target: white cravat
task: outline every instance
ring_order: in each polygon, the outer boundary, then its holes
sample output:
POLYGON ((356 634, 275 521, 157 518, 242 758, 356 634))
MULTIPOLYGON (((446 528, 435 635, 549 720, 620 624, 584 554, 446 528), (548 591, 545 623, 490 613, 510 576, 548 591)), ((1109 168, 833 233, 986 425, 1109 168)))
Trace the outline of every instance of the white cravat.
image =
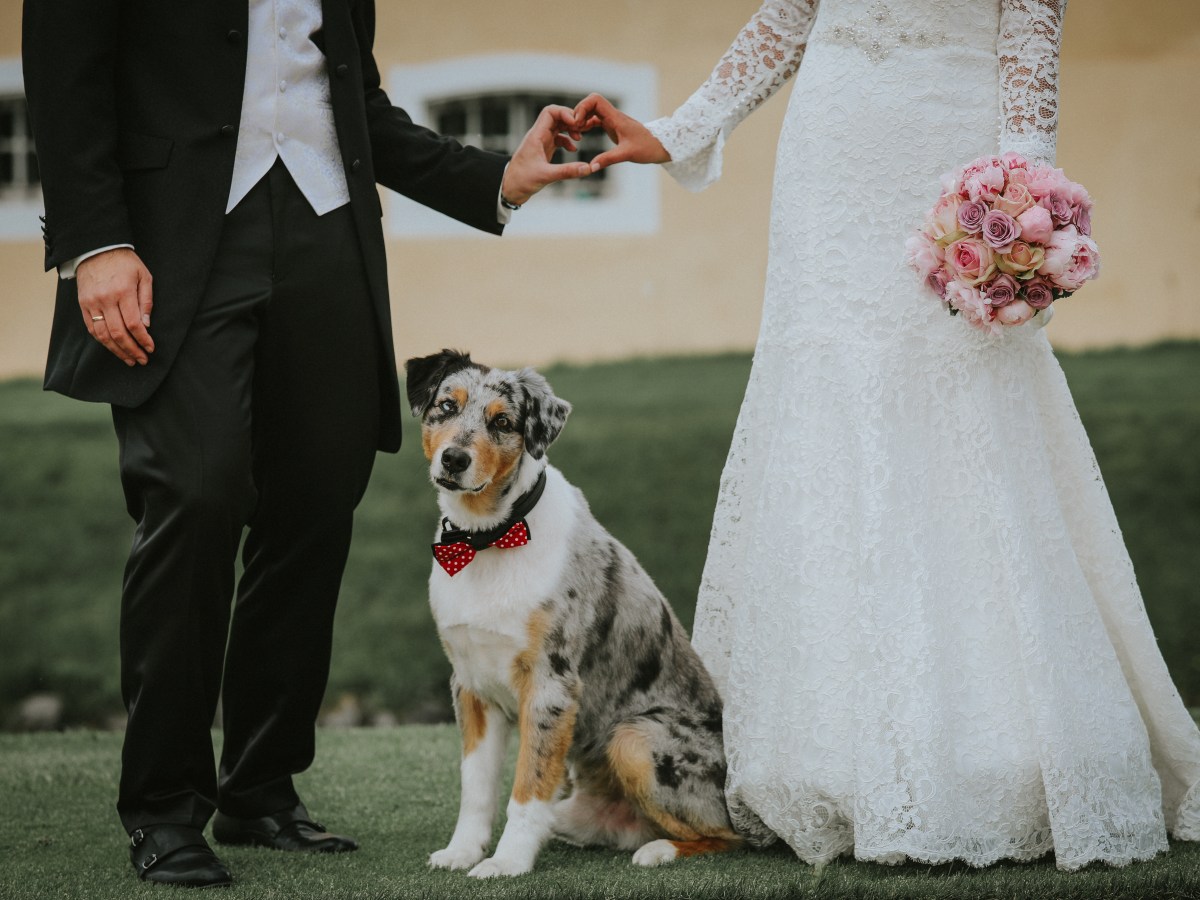
POLYGON ((325 57, 309 37, 322 26, 321 0, 250 0, 247 46, 247 69, 232 184, 226 211, 231 211, 269 170, 277 158, 281 158, 299 189, 319 216, 350 202, 349 194, 334 123, 325 57))

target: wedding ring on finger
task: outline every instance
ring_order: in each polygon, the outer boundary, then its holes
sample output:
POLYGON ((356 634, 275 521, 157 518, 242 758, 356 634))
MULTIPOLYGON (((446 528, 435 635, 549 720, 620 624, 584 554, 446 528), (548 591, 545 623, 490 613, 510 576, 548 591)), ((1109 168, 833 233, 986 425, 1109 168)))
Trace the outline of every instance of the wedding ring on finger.
POLYGON ((93 322, 104 321, 105 317, 102 315, 98 315, 96 316, 92 316, 91 319, 93 322))

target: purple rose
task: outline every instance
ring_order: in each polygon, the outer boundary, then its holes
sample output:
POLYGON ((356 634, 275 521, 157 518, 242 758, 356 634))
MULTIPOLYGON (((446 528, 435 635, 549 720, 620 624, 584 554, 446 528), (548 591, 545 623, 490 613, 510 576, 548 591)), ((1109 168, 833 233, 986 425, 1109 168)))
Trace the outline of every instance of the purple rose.
POLYGON ((984 293, 990 306, 994 308, 1001 308, 1017 300, 1018 286, 1016 280, 1007 274, 1000 274, 985 288, 984 293))
POLYGON ((984 216, 982 227, 982 238, 991 248, 1000 253, 1006 253, 1021 234, 1021 227, 1014 218, 1007 213, 993 209, 984 216))
POLYGON ((1053 291, 1048 281, 1040 277, 1035 277, 1024 283, 1023 289, 1024 298, 1029 305, 1038 310, 1049 308, 1054 299, 1053 291))
POLYGON ((1049 211, 1056 225, 1061 226, 1067 225, 1072 219, 1073 211, 1069 201, 1062 195, 1058 193, 1052 193, 1041 200, 1041 205, 1049 211))
POLYGON ((1091 225, 1091 216, 1092 208, 1090 204, 1083 203, 1074 207, 1071 221, 1082 235, 1090 236, 1092 232, 1091 225))
POLYGON ((925 280, 925 285, 940 298, 944 299, 946 295, 946 287, 951 279, 950 273, 944 267, 940 267, 930 273, 925 280))
POLYGON ((990 208, 983 200, 975 200, 964 203, 959 207, 957 215, 960 226, 969 234, 976 234, 980 232, 985 217, 990 208))

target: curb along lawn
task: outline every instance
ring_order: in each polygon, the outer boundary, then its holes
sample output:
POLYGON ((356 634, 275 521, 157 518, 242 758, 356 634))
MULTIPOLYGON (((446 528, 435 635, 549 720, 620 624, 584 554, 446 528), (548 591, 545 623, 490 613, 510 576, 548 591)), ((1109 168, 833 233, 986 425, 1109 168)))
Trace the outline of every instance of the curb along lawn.
MULTIPOLYGON (((317 762, 298 784, 313 814, 333 830, 352 834, 363 844, 360 852, 338 856, 294 855, 250 848, 217 849, 235 874, 235 887, 211 896, 271 900, 339 900, 343 898, 481 898, 693 898, 697 900, 724 898, 934 898, 938 900, 1018 900, 1120 898, 1200 899, 1200 844, 1175 844, 1167 855, 1123 869, 1093 867, 1077 873, 1059 873, 1049 860, 973 870, 961 865, 888 867, 840 860, 819 874, 784 851, 743 852, 684 860, 655 870, 632 866, 627 853, 549 845, 532 874, 504 880, 474 881, 461 872, 430 871, 426 857, 448 841, 458 809, 458 737, 453 725, 323 731, 319 733, 317 762)), ((39 735, 0 735, 0 797, 4 797, 4 815, 0 819, 0 897, 5 900, 183 898, 190 892, 138 883, 126 854, 125 840, 113 809, 121 736, 112 733, 82 731, 39 735)))

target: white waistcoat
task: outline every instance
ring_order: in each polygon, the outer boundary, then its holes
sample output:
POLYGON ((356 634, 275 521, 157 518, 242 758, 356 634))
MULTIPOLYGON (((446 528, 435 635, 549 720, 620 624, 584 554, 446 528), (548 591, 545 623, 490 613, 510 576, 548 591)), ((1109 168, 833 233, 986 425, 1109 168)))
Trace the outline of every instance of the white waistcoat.
POLYGON ((231 211, 269 170, 277 157, 281 158, 298 187, 319 216, 349 202, 348 187, 336 135, 324 56, 309 38, 322 24, 320 0, 250 0, 247 46, 247 68, 233 179, 226 212, 231 211))

